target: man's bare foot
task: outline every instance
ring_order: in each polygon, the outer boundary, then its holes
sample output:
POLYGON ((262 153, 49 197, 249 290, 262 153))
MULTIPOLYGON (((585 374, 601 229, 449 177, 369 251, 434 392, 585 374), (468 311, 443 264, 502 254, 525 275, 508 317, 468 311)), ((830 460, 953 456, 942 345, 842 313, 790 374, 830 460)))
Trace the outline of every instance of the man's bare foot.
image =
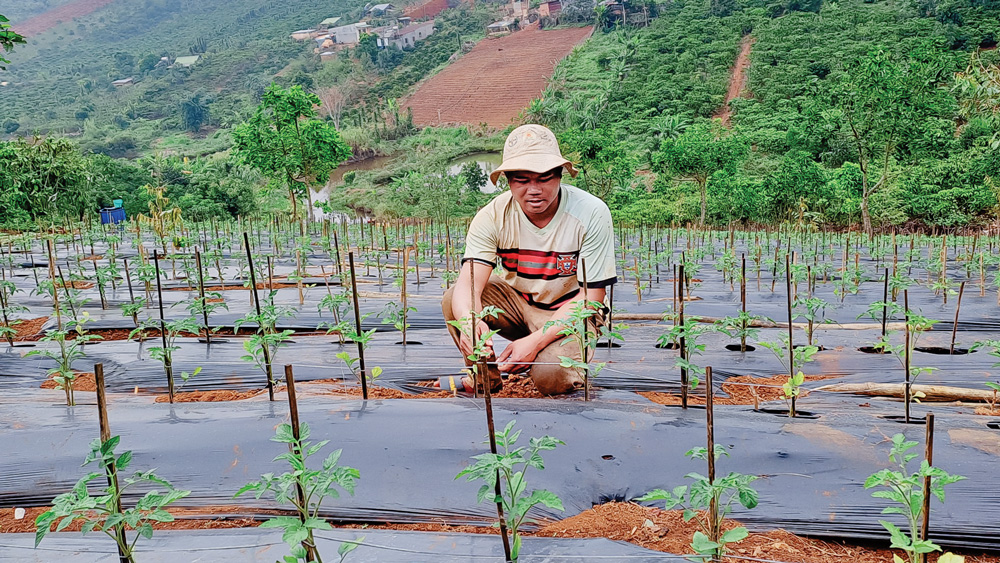
POLYGON ((435 381, 433 387, 442 388, 442 381, 446 382, 445 390, 455 391, 458 390, 458 384, 460 383, 462 387, 462 391, 469 393, 473 392, 474 388, 474 384, 472 378, 468 376, 458 377, 460 376, 445 376, 435 381))

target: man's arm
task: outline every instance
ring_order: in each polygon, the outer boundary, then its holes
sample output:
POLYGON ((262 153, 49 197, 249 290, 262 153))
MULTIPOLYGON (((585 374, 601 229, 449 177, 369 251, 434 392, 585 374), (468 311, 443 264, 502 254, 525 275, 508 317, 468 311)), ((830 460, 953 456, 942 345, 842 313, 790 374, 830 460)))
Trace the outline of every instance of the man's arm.
MULTIPOLYGON (((550 344, 564 337, 558 334, 561 329, 556 326, 550 326, 547 330, 544 326, 527 336, 513 342, 502 351, 498 358, 500 372, 519 373, 530 369, 530 363, 534 361, 538 353, 550 344)), ((568 318, 577 303, 585 299, 582 289, 576 296, 562 304, 555 312, 550 320, 556 321, 568 318)), ((587 287, 586 299, 603 303, 606 293, 606 287, 592 288, 587 287)))
MULTIPOLYGON (((452 313, 456 319, 468 319, 474 305, 477 312, 482 311, 482 294, 493 270, 493 266, 477 260, 464 260, 459 276, 456 282, 452 299, 452 313), (470 290, 472 283, 472 274, 474 268, 475 291, 470 290)), ((472 340, 462 331, 459 345, 464 355, 472 354, 472 340)), ((483 321, 478 321, 476 327, 477 341, 490 327, 483 321)), ((487 356, 493 353, 492 347, 493 343, 491 338, 486 344, 487 356)))

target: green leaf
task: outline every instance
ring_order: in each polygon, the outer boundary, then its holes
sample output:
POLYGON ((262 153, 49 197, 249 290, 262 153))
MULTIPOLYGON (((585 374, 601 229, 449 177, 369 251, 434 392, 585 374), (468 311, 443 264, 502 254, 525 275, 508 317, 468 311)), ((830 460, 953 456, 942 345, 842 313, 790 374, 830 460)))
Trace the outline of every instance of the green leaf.
POLYGON ((749 534, 747 529, 743 527, 738 527, 725 532, 720 539, 720 543, 725 544, 739 541, 746 538, 749 534))
POLYGON ((715 554, 721 546, 720 544, 710 540, 707 535, 700 531, 696 531, 693 536, 691 544, 692 549, 697 553, 702 554, 715 554))

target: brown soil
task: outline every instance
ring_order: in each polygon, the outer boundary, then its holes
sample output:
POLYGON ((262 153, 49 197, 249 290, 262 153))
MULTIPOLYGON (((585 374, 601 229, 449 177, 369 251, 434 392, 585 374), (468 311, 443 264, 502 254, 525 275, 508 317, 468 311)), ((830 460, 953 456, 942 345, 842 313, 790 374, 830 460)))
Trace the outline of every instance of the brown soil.
MULTIPOLYGON (((722 389, 729 397, 716 395, 713 400, 714 404, 729 405, 756 405, 754 398, 756 392, 757 402, 780 400, 785 398, 782 386, 789 378, 785 375, 776 375, 766 378, 747 376, 737 376, 728 378, 722 385, 722 389)), ((681 399, 679 395, 660 392, 639 392, 639 394, 656 403, 664 405, 681 405, 681 399)), ((689 403, 697 405, 704 405, 705 401, 703 396, 689 395, 689 403)), ((806 381, 818 381, 837 377, 819 375, 805 377, 806 381)), ((800 397, 806 397, 809 392, 802 390, 800 397)))
MULTIPOLYGON (((538 391, 530 377, 524 376, 513 375, 503 382, 503 388, 498 392, 491 394, 492 398, 549 398, 538 391)), ((436 387, 437 380, 419 382, 418 386, 429 387, 436 387)), ((433 393, 429 394, 429 398, 433 398, 443 392, 445 397, 453 396, 450 391, 445 390, 438 393, 433 393)))
MULTIPOLYGON (((73 388, 74 392, 78 391, 91 392, 96 392, 96 375, 92 372, 76 372, 76 377, 73 383, 73 388)), ((58 389, 58 384, 54 379, 50 378, 41 383, 40 388, 45 389, 58 389)))
POLYGON ((404 11, 404 16, 419 19, 433 18, 438 14, 448 8, 448 0, 427 0, 415 5, 407 7, 404 11))
MULTIPOLYGON (((15 341, 21 341, 34 340, 37 335, 41 332, 41 328, 47 321, 49 317, 38 317, 38 318, 18 320, 14 320, 12 326, 16 330, 15 341)), ((1 321, 0 326, 6 326, 1 321)))
MULTIPOLYGON (((69 280, 69 286, 74 289, 90 289, 96 286, 93 282, 89 282, 78 280, 69 280)), ((55 283, 55 287, 61 288, 65 287, 61 279, 55 283)))
MULTIPOLYGON (((369 399, 414 399, 445 398, 453 396, 450 392, 446 391, 412 394, 393 389, 386 388, 372 385, 368 387, 368 391, 369 399)), ((307 382, 303 382, 304 385, 331 384, 335 387, 329 391, 329 394, 352 397, 362 397, 362 390, 360 386, 345 386, 342 380, 334 379, 323 379, 307 382)))
MULTIPOLYGON (((218 390, 183 392, 175 392, 174 397, 174 403, 199 402, 218 402, 242 400, 254 397, 266 391, 265 389, 259 389, 255 390, 244 391, 228 390, 218 390)), ((162 395, 157 395, 154 400, 157 403, 162 403, 169 402, 169 397, 166 393, 162 395)))
MULTIPOLYGON (((153 522, 153 529, 160 530, 245 528, 258 526, 261 522, 247 514, 284 514, 279 511, 248 509, 237 506, 222 506, 195 509, 177 508, 168 508, 167 511, 174 515, 177 520, 165 523, 153 522)), ((32 533, 36 532, 35 519, 51 507, 31 507, 25 509, 25 516, 19 520, 14 519, 14 508, 0 508, 0 533, 32 533)), ((67 531, 81 531, 83 521, 77 521, 66 527, 67 531)))
POLYGON ((86 261, 97 261, 103 259, 103 256, 97 255, 90 255, 83 257, 79 260, 86 261))
POLYGON ((67 23, 76 18, 87 15, 112 2, 114 0, 78 0, 67 4, 12 25, 12 29, 18 33, 27 37, 35 36, 54 27, 60 23, 67 23))
POLYGON ((747 81, 747 71, 750 65, 750 56, 751 50, 756 38, 748 36, 742 39, 740 51, 732 70, 728 89, 724 103, 713 116, 721 119, 723 124, 727 127, 730 125, 731 111, 729 104, 733 100, 743 95, 747 81))
POLYGON ((501 38, 482 40, 469 52, 420 85, 401 105, 412 109, 414 123, 423 126, 454 124, 486 125, 496 128, 503 128, 512 124, 522 110, 541 94, 557 63, 593 33, 590 27, 543 31, 532 25, 525 29, 501 38))
POLYGON ((977 407, 974 412, 976 415, 993 416, 1000 416, 1000 407, 996 408, 991 408, 987 406, 982 407, 977 407))
MULTIPOLYGON (((690 542, 694 532, 699 529, 694 520, 684 523, 681 511, 668 511, 627 503, 609 503, 597 506, 578 515, 544 526, 532 535, 545 537, 606 538, 613 540, 626 541, 651 550, 679 554, 691 553, 690 542)), ((784 530, 774 530, 763 533, 751 533, 746 539, 729 545, 729 552, 737 556, 762 560, 785 561, 800 563, 829 563, 839 561, 847 563, 884 563, 892 561, 892 552, 887 549, 874 549, 801 537, 784 530)), ((975 556, 966 554, 968 563, 991 563, 1000 561, 1000 557, 983 555, 975 556)), ((727 520, 723 526, 724 531, 739 526, 738 522, 727 520)), ((723 559, 731 562, 742 561, 737 557, 723 559)), ((928 561, 935 562, 937 556, 931 555, 928 561)))
MULTIPOLYGON (((691 553, 690 540, 697 528, 695 522, 684 523, 681 511, 666 511, 630 503, 606 503, 561 521, 545 523, 536 532, 525 532, 527 536, 582 538, 606 538, 617 541, 625 541, 650 550, 679 554, 691 553)), ((885 563, 893 560, 889 549, 875 549, 800 537, 784 530, 775 530, 763 533, 752 533, 748 538, 730 545, 729 552, 745 558, 803 563, 885 563)), ((255 517, 288 514, 279 510, 250 509, 238 506, 215 506, 198 508, 173 507, 166 510, 178 519, 168 523, 153 523, 154 530, 213 529, 254 527, 262 523, 255 517)), ((497 530, 486 522, 481 526, 471 525, 453 526, 439 523, 377 524, 351 524, 339 527, 345 529, 382 529, 433 532, 497 534, 497 530)), ((14 520, 14 508, 0 508, 0 533, 31 533, 35 531, 34 520, 49 507, 29 507, 21 520, 14 520)), ((968 563, 1000 563, 1000 556, 964 554, 968 563)), ((80 531, 83 522, 77 521, 68 527, 67 531, 80 531)), ((722 527, 727 530, 740 525, 735 521, 727 520, 722 527)), ((929 562, 936 563, 937 555, 930 555, 929 562)), ((732 563, 742 559, 726 558, 732 563)))

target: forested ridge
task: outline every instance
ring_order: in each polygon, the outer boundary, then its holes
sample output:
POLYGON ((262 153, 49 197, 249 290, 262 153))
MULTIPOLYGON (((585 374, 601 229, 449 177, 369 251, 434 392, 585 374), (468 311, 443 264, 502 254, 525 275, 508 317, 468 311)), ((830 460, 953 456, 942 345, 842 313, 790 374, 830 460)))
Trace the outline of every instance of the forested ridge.
MULTIPOLYGON (((595 35, 560 64, 544 93, 522 112, 522 120, 550 125, 584 173, 575 182, 608 201, 619 221, 630 223, 774 224, 787 221, 814 228, 958 228, 983 226, 998 218, 1000 76, 995 41, 1000 31, 1000 1, 789 2, 684 0, 632 4, 648 18, 648 27, 622 24, 599 6, 587 16, 597 27, 595 35), (746 85, 729 105, 728 124, 719 120, 740 45, 752 41, 746 85)), ((132 211, 145 209, 149 196, 142 186, 159 183, 185 212, 200 217, 261 213, 285 208, 283 174, 252 169, 230 156, 232 129, 251 120, 270 82, 317 94, 316 118, 334 125, 357 159, 374 153, 395 157, 379 170, 349 174, 347 185, 330 193, 329 208, 387 216, 425 216, 437 206, 420 200, 440 191, 473 190, 483 182, 472 170, 453 182, 445 172, 448 158, 499 147, 505 133, 472 126, 458 129, 414 128, 396 100, 461 52, 463 41, 478 40, 496 7, 459 5, 436 18, 436 33, 414 50, 389 51, 362 44, 323 64, 306 46, 288 40, 287 32, 337 12, 356 18, 362 7, 347 0, 335 6, 237 0, 200 19, 205 7, 191 1, 175 5, 152 0, 124 0, 75 24, 79 39, 40 37, 18 47, 3 78, 11 82, 0 99, 3 127, 12 140, 0 145, 0 176, 11 189, 0 195, 6 225, 66 214, 81 218, 117 194, 132 211), (89 57, 68 57, 74 45, 97 36, 109 47, 89 57), (202 54, 202 62, 191 68, 165 68, 156 61, 187 53, 202 54), (134 88, 114 90, 109 80, 130 73, 143 79, 134 88), (172 32, 169 51, 159 47, 172 32)), ((463 197, 460 213, 471 213, 479 197, 463 197)))

